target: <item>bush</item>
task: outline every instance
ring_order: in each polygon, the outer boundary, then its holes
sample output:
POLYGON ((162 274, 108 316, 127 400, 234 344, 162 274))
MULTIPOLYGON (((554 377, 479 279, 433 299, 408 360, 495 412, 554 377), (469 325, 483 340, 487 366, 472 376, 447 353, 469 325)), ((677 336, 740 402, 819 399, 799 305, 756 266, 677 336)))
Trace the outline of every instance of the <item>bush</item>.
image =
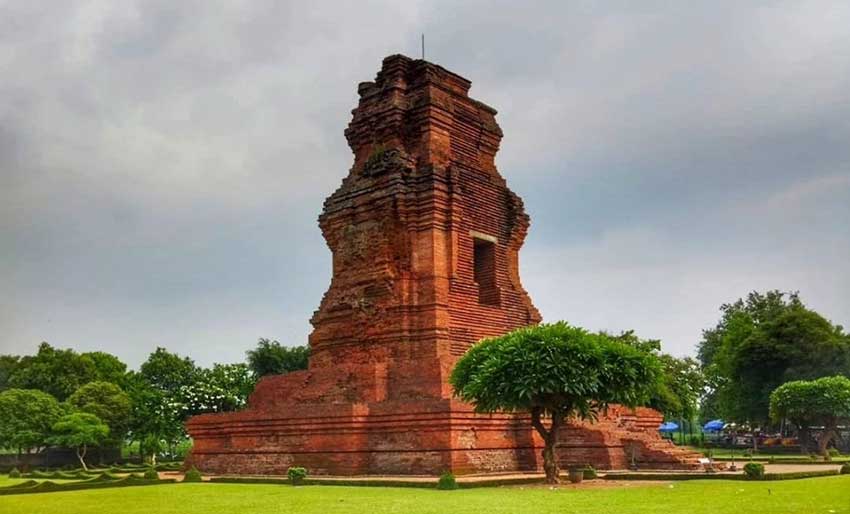
POLYGON ((290 467, 287 472, 288 479, 292 485, 299 485, 303 483, 306 478, 308 474, 306 469, 302 467, 290 467))
POLYGON ((764 465, 759 463, 753 462, 748 462, 744 467, 744 472, 747 478, 753 480, 760 480, 764 479, 765 473, 764 465))
POLYGON ((841 455, 840 451, 838 449, 834 448, 830 448, 828 451, 828 455, 833 458, 836 457, 840 457, 841 455))
POLYGON ((202 482, 202 475, 198 469, 194 465, 184 474, 183 482, 202 482))
POLYGON ((158 473, 155 468, 151 467, 150 467, 145 470, 143 477, 146 479, 153 480, 157 480, 159 477, 158 473))
POLYGON ((589 480, 595 479, 598 477, 597 473, 595 469, 592 465, 588 464, 586 466, 583 471, 584 475, 584 479, 589 480))
POLYGON ((21 474, 19 470, 17 468, 13 468, 9 473, 9 478, 21 478, 21 474))
POLYGON ((841 466, 840 470, 840 474, 844 475, 846 474, 850 474, 850 463, 845 463, 841 466))
POLYGON ((691 435, 688 440, 688 444, 691 446, 696 447, 701 447, 702 443, 702 440, 700 436, 695 435, 691 435))
POLYGON ((455 490, 459 487, 456 480, 454 475, 450 472, 446 471, 440 475, 437 485, 437 489, 442 490, 455 490))

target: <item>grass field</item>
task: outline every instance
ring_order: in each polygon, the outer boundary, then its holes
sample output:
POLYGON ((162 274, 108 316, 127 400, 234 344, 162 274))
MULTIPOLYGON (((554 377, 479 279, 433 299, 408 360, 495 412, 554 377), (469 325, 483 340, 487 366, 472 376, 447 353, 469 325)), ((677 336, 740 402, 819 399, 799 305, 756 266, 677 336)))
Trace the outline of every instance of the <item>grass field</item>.
POLYGON ((238 514, 283 513, 325 514, 342 513, 451 513, 522 514, 566 513, 597 514, 662 513, 715 514, 719 512, 765 514, 850 514, 850 475, 781 482, 751 482, 695 481, 671 484, 626 484, 615 488, 591 487, 583 489, 535 487, 505 487, 444 491, 404 488, 320 486, 293 487, 284 485, 210 484, 180 484, 0 497, 0 514, 143 514, 234 513, 238 514))

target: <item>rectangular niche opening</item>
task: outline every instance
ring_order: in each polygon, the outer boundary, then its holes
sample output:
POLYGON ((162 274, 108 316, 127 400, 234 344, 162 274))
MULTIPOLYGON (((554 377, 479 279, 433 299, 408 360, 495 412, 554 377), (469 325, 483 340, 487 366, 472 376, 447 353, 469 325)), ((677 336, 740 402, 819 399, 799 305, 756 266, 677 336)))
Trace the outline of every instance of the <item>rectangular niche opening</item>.
POLYGON ((473 238, 473 258, 474 280, 478 287, 478 303, 484 305, 499 305, 500 301, 500 292, 496 282, 496 245, 494 242, 478 238, 473 238))

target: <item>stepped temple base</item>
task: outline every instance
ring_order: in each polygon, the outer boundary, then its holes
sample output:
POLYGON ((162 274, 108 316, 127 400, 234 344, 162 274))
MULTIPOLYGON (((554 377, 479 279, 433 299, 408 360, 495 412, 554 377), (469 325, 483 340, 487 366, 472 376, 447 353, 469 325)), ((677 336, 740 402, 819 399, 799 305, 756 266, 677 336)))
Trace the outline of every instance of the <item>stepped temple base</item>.
MULTIPOLYGON (((290 466, 304 466, 313 474, 346 476, 357 475, 435 475, 448 471, 458 474, 517 471, 538 471, 542 469, 542 441, 531 426, 528 415, 499 414, 489 415, 474 413, 469 405, 450 400, 414 402, 381 402, 370 404, 332 404, 294 405, 279 413, 238 413, 193 418, 191 430, 196 442, 188 462, 208 474, 284 475, 290 466)), ((656 469, 694 469, 698 456, 676 447, 655 432, 661 417, 651 409, 624 409, 615 406, 595 424, 573 423, 562 429, 559 451, 562 467, 590 464, 599 469, 627 469, 633 452, 638 467, 656 469)))

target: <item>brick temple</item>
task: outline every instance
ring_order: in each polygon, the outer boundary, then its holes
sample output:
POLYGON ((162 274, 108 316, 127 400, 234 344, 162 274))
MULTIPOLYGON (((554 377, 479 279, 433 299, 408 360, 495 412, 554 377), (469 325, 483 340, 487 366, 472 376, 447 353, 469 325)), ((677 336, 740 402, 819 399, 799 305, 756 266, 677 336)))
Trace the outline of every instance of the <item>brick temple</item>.
MULTIPOLYGON (((243 411, 192 417, 186 426, 194 441, 190 462, 207 473, 284 474, 289 466, 304 466, 313 474, 424 474, 535 470, 542 469, 542 442, 531 427, 528 415, 474 413, 470 405, 454 400, 448 378, 456 361, 476 341, 540 321, 540 316, 520 282, 518 256, 530 224, 522 202, 508 187, 493 163, 502 135, 494 109, 468 96, 471 82, 433 63, 398 55, 387 57, 374 81, 359 84, 359 101, 345 134, 355 161, 343 183, 326 201, 318 222, 334 257, 331 284, 312 318, 310 369, 261 379, 243 411)), ((601 469, 626 468, 632 455, 644 466, 672 468, 690 466, 694 457, 660 438, 656 430, 662 418, 655 410, 613 408, 597 425, 571 424, 561 433, 563 465, 590 463, 601 469)))

